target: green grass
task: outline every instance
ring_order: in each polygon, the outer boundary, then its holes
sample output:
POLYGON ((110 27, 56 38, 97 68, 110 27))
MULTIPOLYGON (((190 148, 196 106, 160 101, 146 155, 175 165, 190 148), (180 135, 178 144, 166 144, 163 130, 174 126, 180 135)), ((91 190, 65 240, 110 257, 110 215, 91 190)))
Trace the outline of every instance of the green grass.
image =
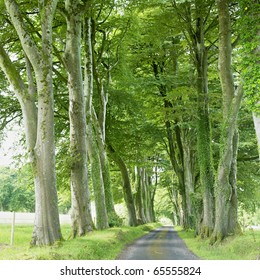
POLYGON ((254 231, 250 230, 246 231, 241 235, 235 236, 231 236, 226 239, 221 243, 213 245, 209 245, 209 239, 202 239, 198 237, 194 238, 194 231, 184 231, 179 227, 174 227, 178 232, 179 236, 184 240, 188 248, 192 251, 199 257, 206 260, 255 260, 260 257, 260 231, 254 231))
MULTIPOLYGON (((84 237, 73 239, 67 239, 70 235, 70 226, 62 226, 62 233, 65 241, 59 242, 52 246, 48 247, 30 247, 30 243, 32 232, 32 227, 28 226, 16 226, 15 231, 14 246, 10 246, 10 226, 6 226, 0 225, 0 260, 37 260, 41 259, 48 260, 54 259, 59 260, 111 260, 115 259, 125 246, 153 229, 158 228, 161 224, 150 224, 142 226, 134 227, 113 228, 102 231, 96 231, 89 233, 84 237)), ((204 240, 198 238, 194 238, 194 231, 184 231, 179 227, 175 227, 179 235, 185 242, 190 250, 202 259, 209 260, 255 260, 260 254, 260 231, 246 231, 243 235, 237 236, 230 236, 222 243, 211 246, 208 239, 204 240)))
POLYGON ((37 248, 39 247, 30 247, 30 243, 32 232, 32 227, 26 226, 16 226, 15 231, 14 245, 10 247, 10 233, 11 229, 10 226, 0 226, 0 259, 5 260, 54 260, 52 259, 61 260, 114 260, 122 250, 126 244, 130 243, 134 240, 154 229, 161 225, 155 223, 134 227, 112 228, 101 231, 94 231, 83 237, 65 240, 70 236, 70 226, 62 226, 62 233, 65 241, 59 242, 52 246, 37 248))

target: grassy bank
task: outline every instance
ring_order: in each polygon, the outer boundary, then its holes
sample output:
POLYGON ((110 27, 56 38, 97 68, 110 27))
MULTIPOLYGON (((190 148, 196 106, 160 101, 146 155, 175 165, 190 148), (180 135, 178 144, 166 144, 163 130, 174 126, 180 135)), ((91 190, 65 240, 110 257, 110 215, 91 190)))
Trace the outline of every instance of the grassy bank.
POLYGON ((231 236, 221 243, 222 244, 209 245, 209 239, 203 240, 199 238, 194 238, 194 231, 184 231, 179 227, 175 228, 178 232, 179 236, 184 240, 189 249, 202 259, 209 260, 253 260, 260 259, 260 231, 256 231, 251 230, 245 231, 242 235, 236 236, 231 236))
MULTIPOLYGON (((130 243, 134 240, 154 229, 159 227, 161 224, 150 224, 136 227, 113 228, 102 231, 95 231, 88 234, 84 237, 73 239, 68 239, 70 232, 70 226, 62 226, 62 231, 65 241, 59 242, 53 246, 40 248, 29 246, 32 232, 32 227, 28 226, 16 226, 15 231, 14 245, 10 247, 10 226, 6 226, 0 225, 0 260, 35 260, 44 259, 49 260, 53 259, 60 260, 114 260, 121 251, 125 245, 130 243)), ((246 231, 242 236, 232 236, 228 238, 222 243, 213 246, 209 245, 209 240, 202 240, 198 238, 194 238, 194 231, 184 231, 179 227, 177 227, 178 234, 185 242, 190 250, 192 251, 202 259, 209 260, 254 260, 260 257, 260 231, 246 231)))
POLYGON ((159 227, 159 224, 149 224, 136 227, 113 228, 102 231, 95 231, 90 233, 83 237, 79 238, 66 240, 70 234, 70 226, 62 226, 62 231, 65 241, 59 242, 53 246, 40 248, 29 246, 32 232, 32 227, 26 226, 16 226, 15 231, 14 246, 7 245, 10 243, 10 226, 4 226, 0 225, 0 259, 5 260, 25 260, 23 259, 32 260, 37 260, 42 259, 49 260, 53 259, 60 260, 114 260, 122 250, 126 244, 131 243, 134 239, 138 238, 152 230, 159 227))

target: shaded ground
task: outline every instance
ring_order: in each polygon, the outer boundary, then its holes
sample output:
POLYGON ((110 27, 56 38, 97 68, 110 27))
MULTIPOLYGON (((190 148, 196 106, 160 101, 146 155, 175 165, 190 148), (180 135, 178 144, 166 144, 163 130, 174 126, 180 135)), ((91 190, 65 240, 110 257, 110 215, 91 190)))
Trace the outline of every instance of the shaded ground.
POLYGON ((155 230, 144 236, 125 248, 122 252, 117 259, 124 260, 198 260, 199 258, 189 250, 182 239, 178 235, 174 228, 170 226, 166 226, 155 230))

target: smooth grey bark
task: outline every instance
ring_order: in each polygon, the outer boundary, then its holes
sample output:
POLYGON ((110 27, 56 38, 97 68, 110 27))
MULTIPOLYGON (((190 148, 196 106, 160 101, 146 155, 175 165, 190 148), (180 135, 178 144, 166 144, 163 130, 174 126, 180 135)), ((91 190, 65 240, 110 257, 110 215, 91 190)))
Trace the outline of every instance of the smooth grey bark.
MULTIPOLYGON (((36 194, 35 198, 36 202, 36 218, 32 243, 38 245, 44 245, 53 243, 61 238, 57 198, 55 164, 54 120, 54 100, 53 93, 52 70, 52 21, 57 2, 58 1, 50 1, 41 8, 42 28, 42 46, 41 63, 37 66, 41 68, 36 70, 35 71, 38 95, 38 126, 37 138, 35 147, 36 169, 36 194)), ((33 67, 36 68, 37 61, 30 60, 33 67)), ((29 59, 31 58, 27 52, 26 53, 29 59)))
POLYGON ((148 175, 145 168, 142 168, 142 174, 141 172, 142 178, 143 196, 145 216, 146 218, 146 222, 150 222, 151 221, 150 214, 150 203, 151 201, 149 189, 148 176, 148 175))
POLYGON ((91 165, 91 169, 92 183, 94 192, 96 212, 96 225, 98 229, 104 229, 109 227, 108 218, 108 214, 106 204, 106 200, 104 184, 104 175, 102 165, 102 159, 103 155, 99 148, 99 141, 103 141, 103 139, 99 128, 99 124, 93 104, 92 100, 93 98, 94 85, 93 68, 93 56, 92 29, 92 20, 89 14, 85 21, 85 86, 85 91, 87 111, 87 123, 88 145, 88 153, 91 165))
MULTIPOLYGON (((94 135, 92 126, 93 122, 91 120, 87 127, 88 135, 88 143, 89 141, 88 150, 89 157, 90 159, 91 167, 92 183, 94 192, 96 212, 96 225, 97 229, 104 229, 108 227, 109 227, 105 196, 104 183, 103 179, 102 168, 99 151, 96 139, 95 138, 95 133, 94 135)), ((93 106, 91 110, 94 110, 93 106)))
POLYGON ((122 221, 115 211, 113 194, 110 176, 110 171, 109 162, 106 150, 104 145, 99 145, 100 157, 101 164, 102 168, 102 172, 104 185, 105 197, 105 201, 108 217, 109 226, 120 226, 122 223, 122 221))
POLYGON ((152 172, 153 175, 149 178, 151 190, 150 192, 151 200, 151 210, 150 208, 151 221, 154 222, 156 221, 155 205, 155 199, 156 193, 158 186, 158 170, 157 161, 155 161, 155 165, 152 172), (155 180, 152 179, 153 176, 155 176, 155 180))
POLYGON ((103 101, 105 102, 102 102, 104 107, 103 110, 104 110, 102 114, 103 115, 102 120, 97 118, 96 114, 94 114, 93 120, 93 125, 97 142, 98 153, 100 158, 100 166, 102 174, 105 196, 105 205, 106 205, 109 222, 110 225, 113 225, 117 220, 120 224, 120 219, 117 214, 114 207, 114 203, 112 190, 110 178, 109 162, 108 161, 107 154, 105 146, 105 132, 106 110, 106 106, 107 102, 103 101))
POLYGON ((193 140, 193 136, 191 135, 190 131, 183 130, 182 136, 183 142, 183 160, 184 172, 185 194, 186 203, 187 215, 188 223, 191 228, 194 228, 196 219, 195 210, 193 199, 194 192, 195 192, 194 188, 195 182, 194 170, 195 160, 193 148, 194 146, 193 140))
POLYGON ((237 119, 243 94, 242 84, 235 90, 232 69, 232 55, 231 32, 231 27, 229 5, 229 0, 218 0, 217 5, 219 17, 219 31, 220 35, 219 42, 219 70, 222 89, 223 101, 223 125, 221 133, 221 147, 219 164, 217 173, 215 190, 216 202, 216 215, 214 231, 212 237, 211 242, 220 241, 229 234, 233 234, 239 231, 239 227, 237 213, 237 201, 236 178, 236 168, 238 141, 237 119))
MULTIPOLYGON (((57 192, 56 187, 55 164, 54 126, 54 120, 52 70, 52 22, 57 3, 55 0, 45 3, 39 2, 40 14, 40 19, 42 38, 40 47, 37 46, 26 27, 16 1, 10 0, 5 0, 5 5, 18 36, 23 49, 31 64, 34 71, 37 88, 38 100, 38 105, 37 118, 33 118, 37 121, 37 131, 34 139, 28 136, 34 133, 29 127, 30 123, 26 124, 27 141, 33 150, 30 150, 34 174, 36 207, 35 205, 35 220, 32 241, 32 245, 49 245, 61 239, 61 235, 59 219, 57 192)), ((33 112, 35 109, 31 103, 26 102, 26 106, 32 107, 23 110, 33 112)), ((25 122, 28 121, 29 116, 25 116, 25 122)))
POLYGON ((135 202, 137 213, 138 224, 145 224, 147 221, 147 219, 145 211, 145 192, 143 178, 142 179, 143 173, 142 168, 138 167, 135 167, 135 187, 136 189, 135 202))
POLYGON ((73 236, 79 235, 80 236, 93 229, 93 223, 91 215, 91 204, 90 193, 88 185, 87 168, 87 144, 86 121, 86 100, 84 97, 83 80, 81 66, 81 41, 82 15, 83 6, 81 6, 80 1, 69 0, 65 0, 66 20, 67 24, 66 41, 66 46, 64 56, 65 65, 68 73, 69 105, 70 131, 71 172, 71 215, 73 236))
MULTIPOLYGON (((117 215, 114 206, 113 196, 110 181, 109 165, 105 145, 105 132, 106 110, 108 95, 104 90, 103 84, 98 77, 98 73, 95 62, 96 59, 95 54, 95 28, 93 21, 89 14, 85 21, 85 43, 86 41, 85 50, 86 55, 85 70, 85 78, 88 89, 86 93, 87 103, 87 108, 89 132, 91 133, 92 145, 96 150, 94 154, 90 152, 90 156, 96 154, 100 158, 92 161, 92 167, 93 171, 96 170, 92 175, 92 182, 100 182, 99 191, 100 194, 104 195, 105 200, 102 207, 106 207, 106 212, 104 209, 102 215, 104 222, 103 227, 107 227, 107 223, 104 218, 107 216, 109 225, 114 225, 116 221, 120 220, 117 215), (98 94, 100 101, 100 108, 98 117, 92 101, 94 80, 96 81, 98 94), (98 178, 93 178, 93 176, 98 176, 98 178)), ((97 198, 98 202, 96 203, 100 203, 100 199, 97 198)))
POLYGON ((145 213, 147 222, 153 222, 155 221, 154 214, 154 204, 153 206, 154 200, 152 192, 152 185, 151 178, 148 174, 148 173, 147 169, 144 169, 144 177, 145 195, 144 194, 145 202, 145 213))
POLYGON ((210 242, 220 241, 225 238, 229 234, 233 234, 240 231, 238 222, 237 211, 237 200, 236 177, 237 146, 238 144, 238 134, 236 126, 238 114, 243 92, 242 87, 240 87, 236 97, 232 102, 229 115, 225 121, 222 133, 222 143, 223 147, 221 152, 217 175, 215 188, 216 204, 216 214, 214 231, 212 235, 212 241, 210 242))
POLYGON ((25 129, 25 135, 26 139, 27 149, 30 154, 30 159, 32 156, 32 152, 35 146, 37 131, 37 109, 35 103, 36 99, 35 95, 36 91, 32 94, 29 89, 25 84, 19 73, 15 67, 9 56, 1 44, 0 45, 0 66, 8 80, 10 84, 13 88, 15 94, 20 104, 22 110, 24 127, 25 129))

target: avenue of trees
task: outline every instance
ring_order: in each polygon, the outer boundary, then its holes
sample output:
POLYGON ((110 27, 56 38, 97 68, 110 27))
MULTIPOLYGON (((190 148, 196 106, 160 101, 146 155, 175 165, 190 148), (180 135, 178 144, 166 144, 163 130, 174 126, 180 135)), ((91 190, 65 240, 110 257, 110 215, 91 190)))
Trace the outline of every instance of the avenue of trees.
POLYGON ((186 229, 195 229, 197 235, 209 239, 212 244, 241 231, 240 219, 243 213, 254 213, 259 206, 260 198, 259 150, 260 142, 259 90, 260 76, 259 49, 259 23, 260 5, 259 0, 113 0, 40 0, 36 1, 1 0, 0 5, 0 123, 1 131, 15 123, 20 125, 24 132, 24 144, 27 150, 26 159, 22 160, 17 173, 5 167, 0 170, 0 209, 5 211, 12 210, 35 211, 36 216, 32 238, 33 245, 49 245, 62 238, 59 220, 59 211, 69 211, 71 216, 72 237, 81 236, 95 229, 101 230, 109 227, 122 225, 123 220, 115 210, 115 204, 125 203, 128 225, 133 226, 155 221, 159 215, 168 217, 186 229), (95 222, 90 210, 93 200, 95 205, 95 222))

